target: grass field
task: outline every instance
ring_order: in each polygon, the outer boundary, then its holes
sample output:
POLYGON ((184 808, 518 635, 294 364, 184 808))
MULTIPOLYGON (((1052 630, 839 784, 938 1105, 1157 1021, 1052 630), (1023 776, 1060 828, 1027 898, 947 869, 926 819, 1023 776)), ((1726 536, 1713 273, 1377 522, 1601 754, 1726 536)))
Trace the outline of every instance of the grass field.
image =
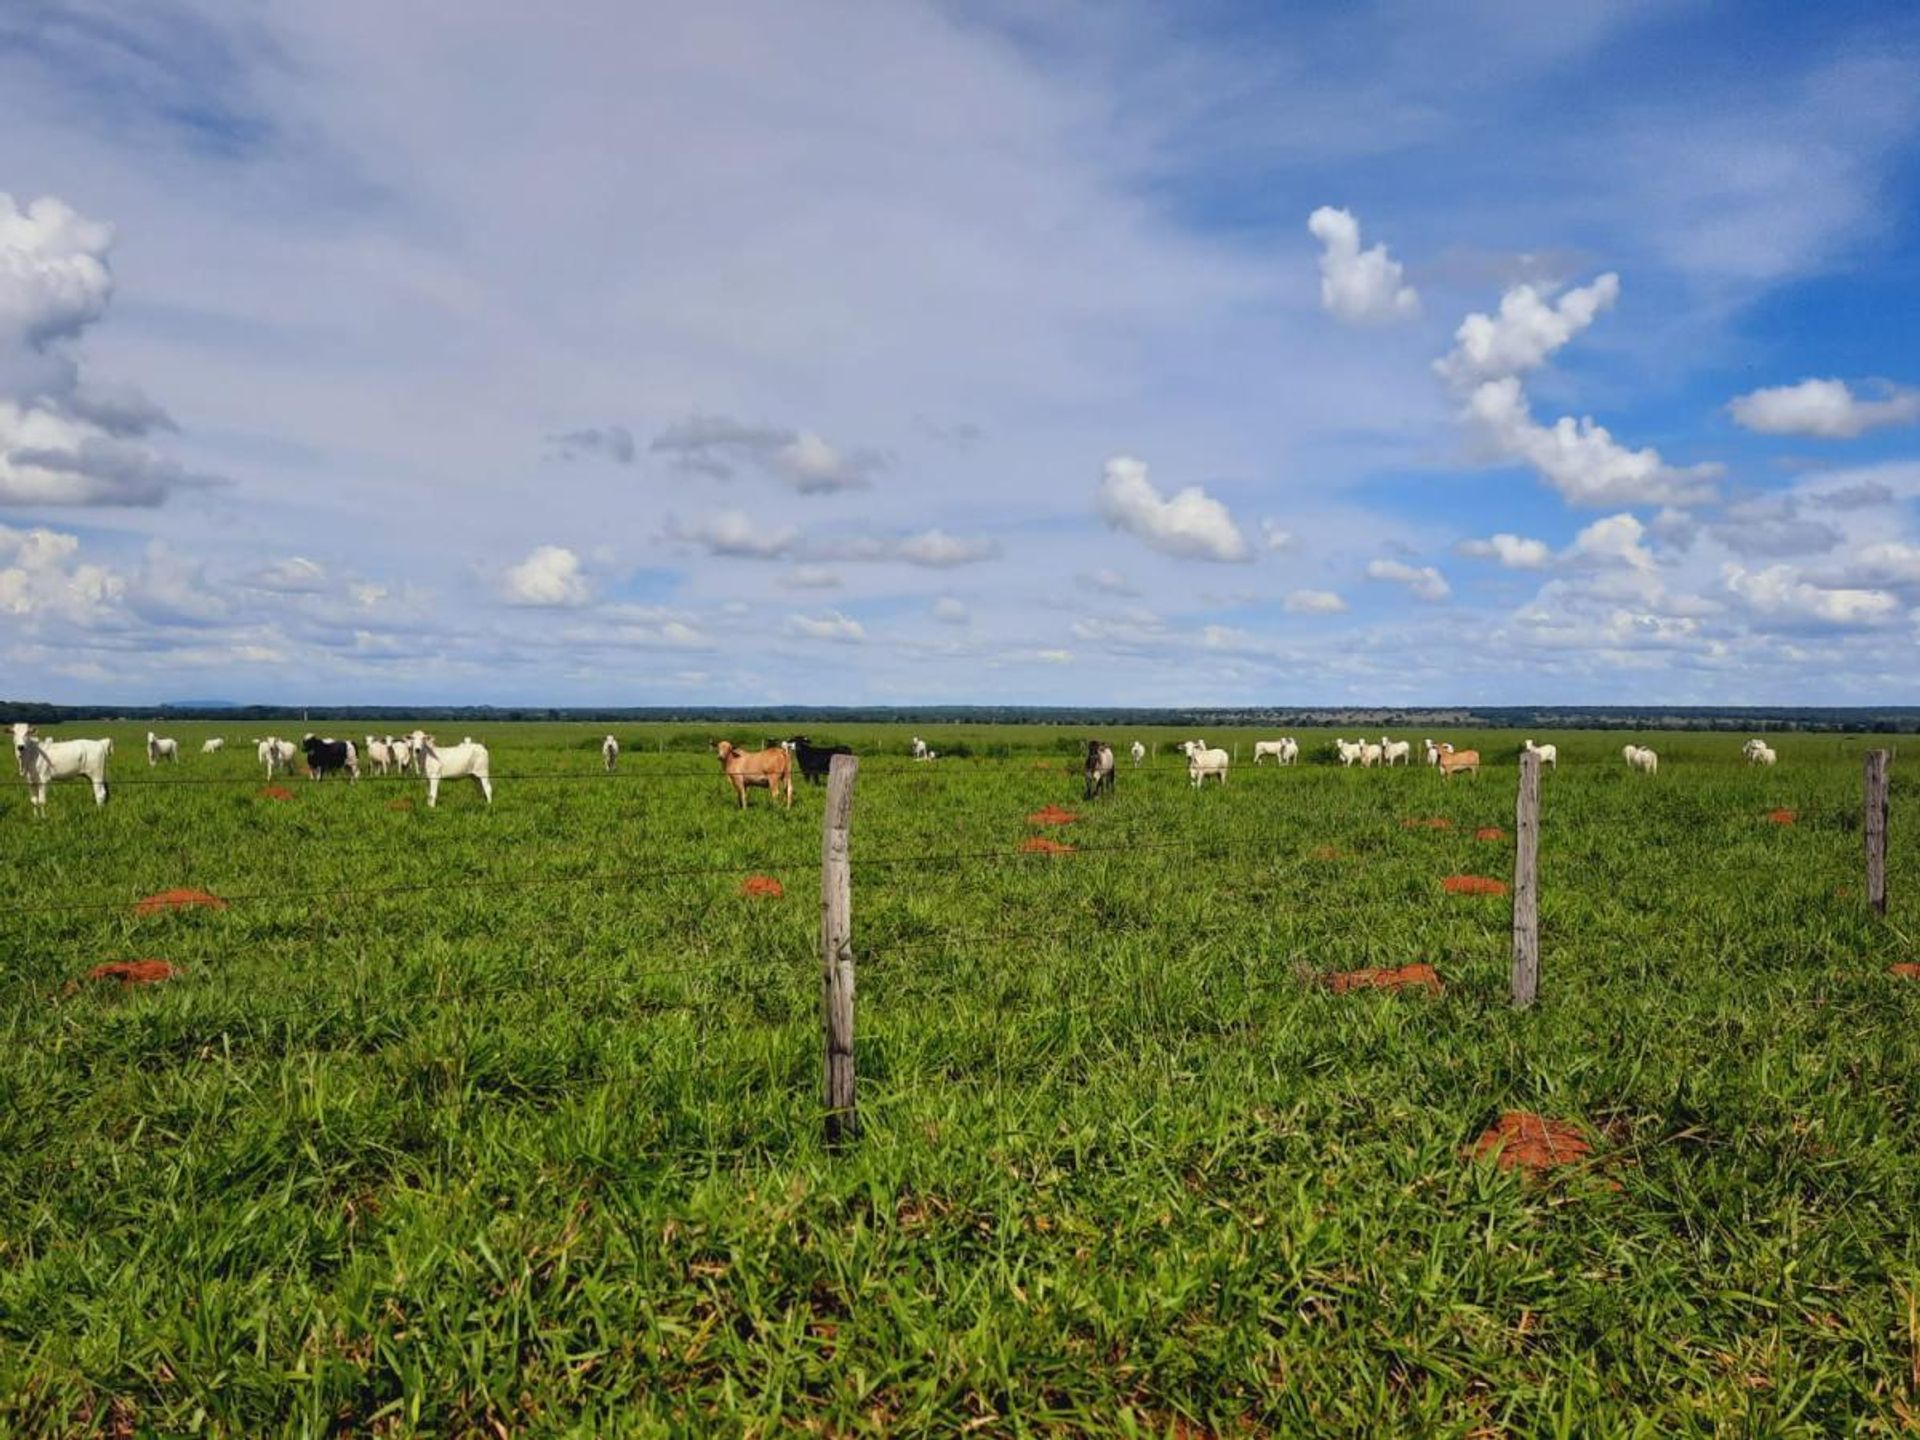
POLYGON ((428 812, 421 780, 287 785, 291 800, 262 799, 249 727, 209 759, 186 724, 178 769, 149 771, 136 725, 51 731, 116 735, 115 794, 104 812, 66 781, 37 825, 17 784, 0 807, 0 1007, 0 1427, 22 1434, 1307 1434, 1893 1434, 1920 1420, 1920 985, 1886 973, 1914 951, 1920 812, 1896 765, 1890 917, 1862 903, 1859 738, 1779 736, 1776 770, 1741 766, 1738 735, 1659 735, 1660 775, 1628 775, 1618 733, 1558 735, 1562 768, 1543 780, 1541 1005, 1522 1015, 1507 1007, 1508 902, 1442 893, 1446 875, 1510 876, 1511 844, 1474 831, 1513 823, 1516 734, 1450 735, 1490 757, 1480 779, 1268 765, 1196 794, 1167 746, 1105 801, 1081 805, 1073 731, 922 729, 951 759, 911 765, 901 731, 841 730, 863 753, 853 832, 862 1139, 833 1156, 819 1136, 819 791, 739 814, 695 728, 624 728, 620 778, 597 779, 599 728, 527 725, 474 730, 493 747, 496 805, 458 783, 428 812), (1592 1161, 1533 1178, 1461 1153, 1504 1110, 1573 1121, 1593 1143, 1592 1161), (1419 961, 1437 967, 1445 994, 1333 993, 1312 975, 1419 961), (182 976, 138 990, 78 980, 97 962, 162 957, 182 976), (232 908, 134 916, 134 899, 179 886, 233 898, 232 908), (1041 833, 1023 817, 1052 802, 1081 818, 1041 833), (1079 848, 1066 856, 1018 852, 1037 832, 1079 848), (752 874, 779 879, 783 898, 743 896, 752 874))

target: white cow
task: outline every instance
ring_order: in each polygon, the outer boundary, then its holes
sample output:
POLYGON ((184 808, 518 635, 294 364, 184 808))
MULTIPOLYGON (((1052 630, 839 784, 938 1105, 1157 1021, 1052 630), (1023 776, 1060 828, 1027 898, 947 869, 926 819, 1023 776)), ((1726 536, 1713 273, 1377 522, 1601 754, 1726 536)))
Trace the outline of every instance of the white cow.
POLYGON ((1224 785, 1231 760, 1229 753, 1223 749, 1206 747, 1203 741, 1196 740, 1185 742, 1180 748, 1188 755, 1190 780, 1195 789, 1200 787, 1210 775, 1224 785))
POLYGON ((1350 742, 1336 737, 1334 744, 1339 761, 1344 766, 1350 766, 1356 761, 1362 759, 1364 748, 1363 742, 1357 741, 1350 742))
POLYGON ((211 754, 216 753, 224 747, 224 739, 220 737, 212 737, 203 742, 201 749, 201 754, 211 754))
POLYGON ((475 778, 489 806, 492 799, 489 752, 484 745, 466 736, 458 746, 439 747, 432 737, 417 729, 410 738, 413 752, 428 781, 430 809, 435 807, 441 779, 475 778))
POLYGON ((44 819, 47 784, 56 779, 83 776, 91 781, 97 806, 105 805, 108 797, 107 763, 112 751, 112 739, 49 741, 33 734, 29 723, 17 722, 12 725, 13 740, 19 772, 27 781, 35 815, 44 819))
POLYGON ((1253 750, 1253 765, 1258 766, 1263 758, 1271 756, 1280 764, 1285 765, 1285 751, 1288 741, 1282 738, 1281 740, 1255 742, 1253 750))
POLYGON ((417 766, 410 742, 406 736, 397 737, 390 734, 384 737, 394 771, 398 774, 417 772, 417 766))
POLYGON ((1623 754, 1629 768, 1638 772, 1650 774, 1656 773, 1658 768, 1658 756, 1651 748, 1632 745, 1624 747, 1623 754))
POLYGON ((270 736, 259 741, 256 749, 257 757, 264 767, 267 778, 271 780, 276 770, 290 771, 296 754, 296 749, 292 742, 270 736))
POLYGON ((1391 766, 1397 762, 1403 765, 1410 765, 1411 743, 1407 741, 1395 742, 1383 735, 1380 743, 1384 765, 1391 766))
POLYGON ((174 764, 178 759, 178 740, 158 736, 150 730, 146 738, 148 759, 150 768, 163 758, 174 764))
POLYGON ((1363 768, 1371 768, 1379 764, 1382 760, 1383 746, 1369 742, 1360 742, 1359 759, 1363 768))
POLYGON ((1542 764, 1557 771, 1557 744, 1538 745, 1530 738, 1524 742, 1523 751, 1539 755, 1542 764))
POLYGON ((394 753, 391 745, 368 734, 365 738, 365 752, 376 774, 386 775, 394 761, 394 753))
POLYGON ((911 740, 911 751, 914 759, 925 759, 928 755, 928 748, 921 737, 915 736, 911 740))
POLYGON ((1133 762, 1136 766, 1143 762, 1147 754, 1147 748, 1143 743, 1136 740, 1130 747, 1130 752, 1133 762))
POLYGON ((605 772, 612 773, 615 769, 620 748, 616 736, 609 734, 604 737, 601 748, 605 772))
POLYGON ((1754 738, 1746 742, 1742 749, 1743 756, 1749 764, 1774 765, 1777 761, 1777 752, 1760 739, 1754 738))

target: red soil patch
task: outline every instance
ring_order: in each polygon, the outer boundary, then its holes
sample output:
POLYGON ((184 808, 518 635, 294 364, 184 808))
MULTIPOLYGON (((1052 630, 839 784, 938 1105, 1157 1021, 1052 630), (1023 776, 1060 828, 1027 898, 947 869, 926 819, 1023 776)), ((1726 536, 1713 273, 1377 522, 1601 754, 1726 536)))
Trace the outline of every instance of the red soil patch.
POLYGON ((1920 965, 1912 962, 1898 962, 1889 966, 1889 973, 1896 977, 1913 980, 1920 980, 1920 965))
POLYGON ((1022 853, 1066 854, 1073 853, 1076 848, 1072 845, 1054 841, 1041 837, 1033 837, 1022 843, 1019 849, 1022 853))
POLYGON ((1056 805, 1049 805, 1026 816, 1027 823, 1034 825, 1057 826, 1076 822, 1079 816, 1056 805))
POLYGON ((1500 880, 1470 875, 1452 875, 1443 879, 1443 889, 1448 894, 1502 896, 1509 893, 1508 885, 1500 880))
POLYGON ((1450 819, 1443 817, 1431 817, 1427 818, 1408 818, 1401 820, 1402 828, 1413 829, 1448 830, 1453 829, 1453 823, 1450 819))
POLYGON ((133 906, 135 916, 145 916, 183 908, 204 907, 219 910, 227 909, 227 902, 207 892, 190 889, 173 889, 143 898, 133 906))
POLYGON ((117 980, 124 986, 151 984, 174 978, 181 972, 164 960, 145 959, 134 961, 116 961, 95 966, 86 974, 89 980, 117 980))
POLYGON ((277 802, 293 800, 294 796, 292 792, 279 785, 269 785, 264 787, 258 792, 259 798, 277 802))
POLYGON ((392 811, 403 812, 412 810, 413 805, 412 799, 400 798, 389 801, 386 808, 392 811))
POLYGON ((1362 989, 1381 989, 1394 990, 1420 988, 1431 994, 1441 994, 1443 986, 1434 968, 1426 963, 1412 963, 1398 969, 1376 968, 1329 974, 1321 978, 1335 994, 1362 989))
POLYGON ((1773 824, 1783 826, 1791 826, 1797 823, 1797 812, 1787 808, 1779 808, 1768 812, 1765 818, 1773 824))
POLYGON ((1033 764, 1033 769, 1043 771, 1058 771, 1061 767, 1057 763, 1046 760, 1036 760, 1033 764))
POLYGON ((1321 845, 1310 852, 1310 858, 1323 861, 1333 861, 1345 858, 1344 852, 1334 845, 1321 845))
POLYGON ((1500 827, 1494 826, 1476 828, 1473 838, 1477 841, 1485 841, 1498 842, 1508 840, 1508 833, 1500 827))
POLYGON ((1559 1165, 1582 1161, 1591 1155, 1591 1146, 1577 1128, 1566 1122, 1548 1119, 1529 1112, 1504 1112, 1495 1125, 1485 1131, 1462 1157, 1477 1160, 1492 1157, 1503 1171, 1521 1168, 1538 1173, 1559 1165))
POLYGON ((762 875, 750 875, 741 883, 740 894, 745 897, 783 898, 784 893, 783 887, 777 879, 762 875))

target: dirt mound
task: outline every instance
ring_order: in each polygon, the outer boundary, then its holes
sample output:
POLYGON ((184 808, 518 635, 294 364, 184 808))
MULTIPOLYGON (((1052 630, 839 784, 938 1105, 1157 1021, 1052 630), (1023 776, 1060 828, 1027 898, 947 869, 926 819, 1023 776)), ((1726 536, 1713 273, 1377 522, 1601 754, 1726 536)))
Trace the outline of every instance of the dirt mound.
POLYGON ((400 812, 405 812, 413 810, 413 801, 405 798, 398 798, 388 802, 386 808, 391 811, 400 812))
POLYGON ((1906 962, 1897 962, 1889 966, 1889 974, 1901 978, 1913 980, 1920 980, 1920 963, 1906 962))
POLYGON ((1444 988, 1433 966, 1423 963, 1413 963, 1399 968, 1375 968, 1328 974, 1321 978, 1335 994, 1342 994, 1353 990, 1370 989, 1399 990, 1418 987, 1430 994, 1440 994, 1444 988))
POLYGON ((1577 1128, 1567 1122, 1547 1119, 1531 1112, 1504 1112, 1495 1124, 1483 1132, 1471 1148, 1463 1153, 1463 1158, 1478 1160, 1493 1158, 1502 1170, 1523 1168, 1536 1174, 1557 1166, 1582 1161, 1591 1156, 1591 1146, 1577 1128))
POLYGON ((288 801, 294 798, 293 792, 279 785, 267 785, 258 792, 259 798, 266 800, 279 802, 288 801))
POLYGON ((1773 824, 1783 826, 1794 826, 1797 822, 1798 816, 1795 810, 1787 808, 1778 808, 1767 812, 1765 819, 1773 824))
POLYGON ((778 880, 772 877, 757 874, 746 877, 740 887, 740 894, 745 897, 783 898, 785 889, 778 880))
POLYGON ((1079 819, 1077 815, 1056 805, 1049 805, 1026 816, 1027 824, 1046 826, 1056 826, 1074 823, 1079 819))
POLYGON ((1453 822, 1445 817, 1410 818, 1401 820, 1402 828, 1411 829, 1448 830, 1453 829, 1453 822))
POLYGON ((1043 837, 1033 837, 1022 843, 1019 848, 1021 853, 1072 854, 1076 848, 1072 845, 1054 841, 1043 837))
POLYGON ((133 913, 137 916, 146 916, 179 909, 202 907, 219 910, 227 909, 227 902, 207 892, 190 889, 173 889, 145 897, 134 904, 133 913))
POLYGON ((1477 841, 1500 842, 1510 838, 1505 830, 1497 826, 1484 826, 1476 829, 1473 838, 1477 841))
POLYGON ((162 982, 176 977, 181 972, 166 961, 154 959, 110 962, 98 965, 89 970, 86 978, 95 981, 116 980, 123 986, 141 985, 162 982))
POLYGON ((1443 889, 1447 894, 1498 896, 1509 894, 1509 887, 1505 882, 1487 877, 1468 875, 1454 875, 1443 878, 1443 889))
POLYGON ((1323 861, 1334 861, 1346 858, 1344 853, 1339 847, 1331 845, 1320 845, 1309 852, 1311 859, 1323 861))

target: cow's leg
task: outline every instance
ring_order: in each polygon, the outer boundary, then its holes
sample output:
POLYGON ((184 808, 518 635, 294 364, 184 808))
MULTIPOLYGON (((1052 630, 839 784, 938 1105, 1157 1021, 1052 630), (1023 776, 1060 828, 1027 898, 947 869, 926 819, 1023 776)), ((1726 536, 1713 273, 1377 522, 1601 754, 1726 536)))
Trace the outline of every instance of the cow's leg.
POLYGON ((437 794, 440 778, 439 774, 430 774, 428 778, 429 784, 429 794, 428 798, 429 808, 437 807, 437 794))
POLYGON ((492 791, 489 777, 485 775, 475 776, 487 803, 490 807, 492 800, 492 791))

